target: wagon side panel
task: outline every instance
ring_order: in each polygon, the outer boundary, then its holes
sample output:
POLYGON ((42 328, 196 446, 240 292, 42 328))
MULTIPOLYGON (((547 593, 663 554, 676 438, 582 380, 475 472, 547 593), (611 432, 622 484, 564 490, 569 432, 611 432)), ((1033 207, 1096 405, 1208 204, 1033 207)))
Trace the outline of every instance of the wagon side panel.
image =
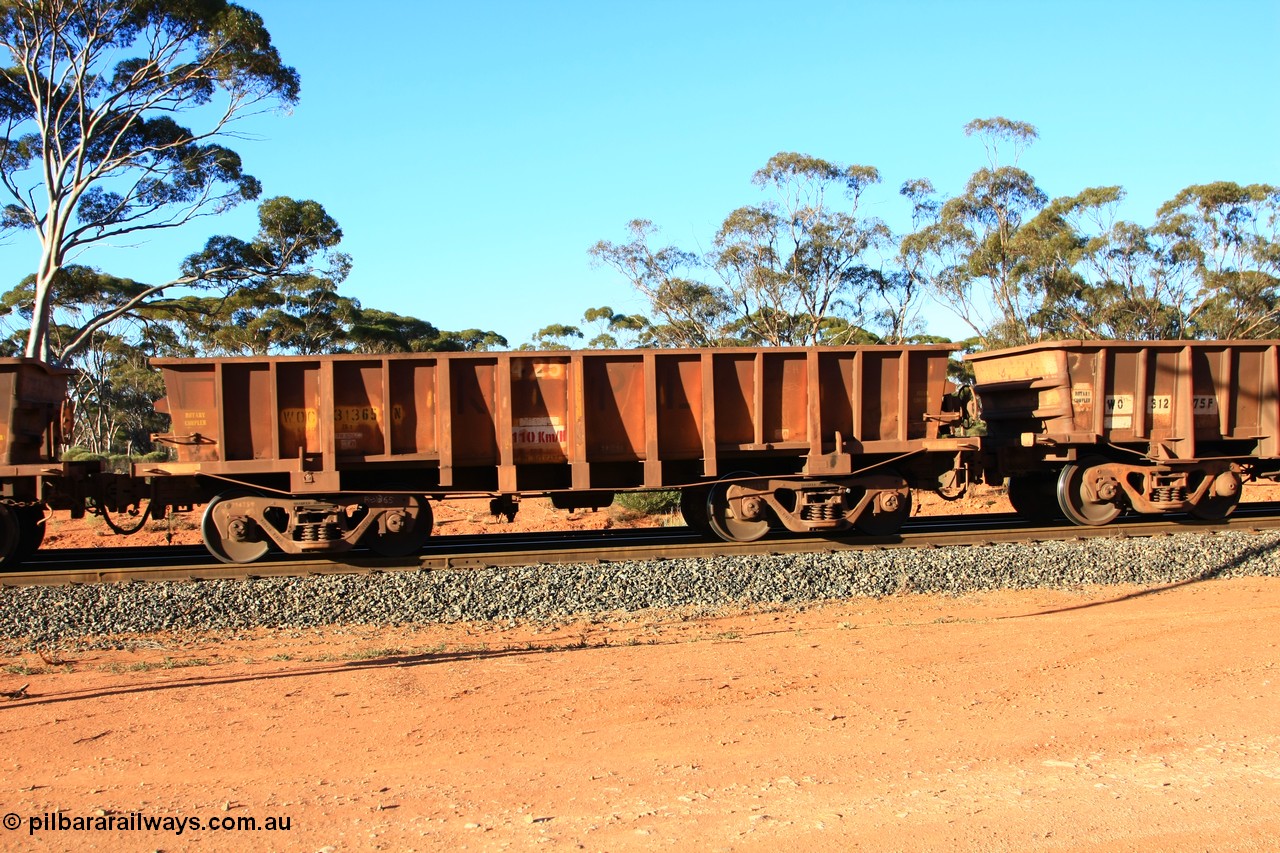
POLYGON ((165 405, 171 420, 171 440, 178 463, 216 462, 224 459, 222 401, 219 385, 218 367, 216 362, 166 363, 161 367, 166 391, 165 405))

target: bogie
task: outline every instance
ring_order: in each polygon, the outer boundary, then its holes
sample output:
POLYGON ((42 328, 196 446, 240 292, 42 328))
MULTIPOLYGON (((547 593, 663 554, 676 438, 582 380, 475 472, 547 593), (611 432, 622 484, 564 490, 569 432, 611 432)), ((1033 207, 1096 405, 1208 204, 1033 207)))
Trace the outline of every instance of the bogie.
POLYGON ((202 522, 202 533, 206 546, 215 557, 227 563, 249 563, 261 558, 273 548, 287 554, 328 553, 346 552, 361 542, 381 556, 406 556, 420 549, 431 532, 433 520, 429 502, 423 495, 373 495, 329 499, 268 496, 245 490, 231 490, 216 497, 207 505, 202 522))

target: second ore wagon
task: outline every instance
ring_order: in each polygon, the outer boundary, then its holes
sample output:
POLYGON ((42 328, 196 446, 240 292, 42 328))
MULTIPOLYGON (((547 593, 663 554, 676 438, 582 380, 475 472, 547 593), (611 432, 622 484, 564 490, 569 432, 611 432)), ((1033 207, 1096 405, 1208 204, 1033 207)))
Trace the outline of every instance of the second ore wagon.
POLYGON ((149 481, 157 518, 169 507, 209 499, 202 530, 210 550, 223 561, 252 562, 274 546, 287 553, 343 551, 360 543, 389 556, 420 549, 432 526, 431 500, 454 496, 487 496, 495 513, 513 514, 521 496, 548 495, 558 508, 606 507, 619 490, 680 489, 687 522, 729 541, 752 541, 777 525, 795 531, 861 530, 881 534, 894 532, 910 514, 911 488, 930 488, 955 497, 967 482, 963 454, 977 445, 950 433, 961 417, 946 372, 952 345, 903 346, 510 353, 445 353, 156 360, 164 375, 172 432, 156 439, 175 448, 176 461, 136 466, 135 475, 149 481))
POLYGON ((1280 346, 1276 341, 1057 341, 965 356, 974 366, 975 386, 988 432, 983 441, 983 469, 1007 477, 1010 500, 1022 515, 1043 517, 1055 509, 1079 525, 1106 525, 1130 507, 1140 513, 1186 512, 1201 519, 1216 520, 1228 516, 1239 502, 1243 483, 1251 478, 1276 477, 1280 468, 1280 346))

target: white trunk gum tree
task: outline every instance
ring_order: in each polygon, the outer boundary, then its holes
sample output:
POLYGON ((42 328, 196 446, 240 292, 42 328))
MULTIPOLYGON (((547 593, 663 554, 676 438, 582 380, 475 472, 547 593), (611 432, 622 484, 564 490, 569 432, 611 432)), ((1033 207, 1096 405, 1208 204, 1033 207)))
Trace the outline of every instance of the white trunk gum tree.
MULTIPOLYGON (((225 0, 3 0, 0 4, 0 42, 12 64, 0 71, 0 182, 11 197, 0 224, 6 230, 33 230, 40 243, 26 356, 50 359, 49 323, 58 305, 58 279, 68 262, 93 244, 148 230, 174 228, 259 196, 260 182, 243 172, 239 155, 218 143, 235 120, 271 107, 288 108, 298 101, 298 73, 282 63, 259 16, 225 0), (184 113, 204 121, 204 127, 193 131, 174 120, 184 113)), ((95 316, 90 322, 102 326, 169 286, 201 280, 200 273, 150 288, 95 316)))

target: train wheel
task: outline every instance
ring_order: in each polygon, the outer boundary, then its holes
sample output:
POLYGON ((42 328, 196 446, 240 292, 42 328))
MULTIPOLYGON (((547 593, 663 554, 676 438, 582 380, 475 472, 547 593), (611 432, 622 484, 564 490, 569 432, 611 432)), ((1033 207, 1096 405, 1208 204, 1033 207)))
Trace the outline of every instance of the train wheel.
POLYGON ((245 490, 231 490, 216 497, 208 503, 202 519, 201 530, 205 546, 214 557, 225 563, 252 563, 267 553, 271 544, 269 537, 264 534, 255 520, 236 512, 231 504, 234 500, 257 496, 252 492, 245 490))
POLYGON ((707 489, 694 487, 682 489, 680 499, 680 508, 681 514, 687 526, 694 531, 702 535, 712 534, 707 502, 708 494, 707 489))
POLYGON ((1239 476, 1233 472, 1227 472, 1219 475, 1211 486, 1208 493, 1203 496, 1200 501, 1189 508, 1190 514, 1196 518, 1209 521, 1220 521, 1231 515, 1240 501, 1242 484, 1239 476))
POLYGON ((0 503, 0 567, 7 567, 20 561, 21 539, 20 525, 17 513, 13 507, 0 503))
POLYGON ((46 531, 45 508, 41 505, 16 508, 15 516, 19 531, 19 544, 14 558, 18 561, 26 560, 38 550, 43 541, 46 531))
POLYGON ((1080 526, 1103 526, 1114 520, 1121 514, 1122 508, 1115 498, 1121 492, 1118 485, 1113 482, 1100 480, 1094 472, 1094 467, 1106 463, 1097 459, 1089 459, 1076 464, 1069 464, 1061 470, 1057 484, 1057 498, 1059 506, 1068 520, 1080 526))
POLYGON ((910 516, 912 503, 910 489, 905 486, 898 489, 886 489, 877 491, 873 501, 873 505, 856 518, 853 526, 858 530, 871 536, 889 536, 897 533, 910 516))
POLYGON ((433 514, 426 496, 410 497, 407 506, 387 511, 378 519, 377 524, 366 539, 369 549, 382 556, 393 557, 405 556, 418 552, 428 539, 433 525, 433 514))
POLYGON ((756 541, 766 535, 770 529, 765 502, 761 497, 752 495, 742 496, 734 494, 737 483, 731 481, 740 478, 746 478, 756 476, 749 472, 735 472, 713 485, 707 494, 706 503, 706 513, 710 531, 725 541, 748 542, 756 541))
POLYGON ((1006 488, 1007 496, 1015 512, 1024 518, 1036 522, 1048 522, 1058 520, 1063 517, 1057 502, 1056 487, 1056 478, 1051 474, 1028 474, 1009 477, 1006 488))
POLYGON ((1188 511, 1195 518, 1208 521, 1220 521, 1230 516, 1238 505, 1240 498, 1238 494, 1230 497, 1216 496, 1209 496, 1204 498, 1197 504, 1190 506, 1188 511))

